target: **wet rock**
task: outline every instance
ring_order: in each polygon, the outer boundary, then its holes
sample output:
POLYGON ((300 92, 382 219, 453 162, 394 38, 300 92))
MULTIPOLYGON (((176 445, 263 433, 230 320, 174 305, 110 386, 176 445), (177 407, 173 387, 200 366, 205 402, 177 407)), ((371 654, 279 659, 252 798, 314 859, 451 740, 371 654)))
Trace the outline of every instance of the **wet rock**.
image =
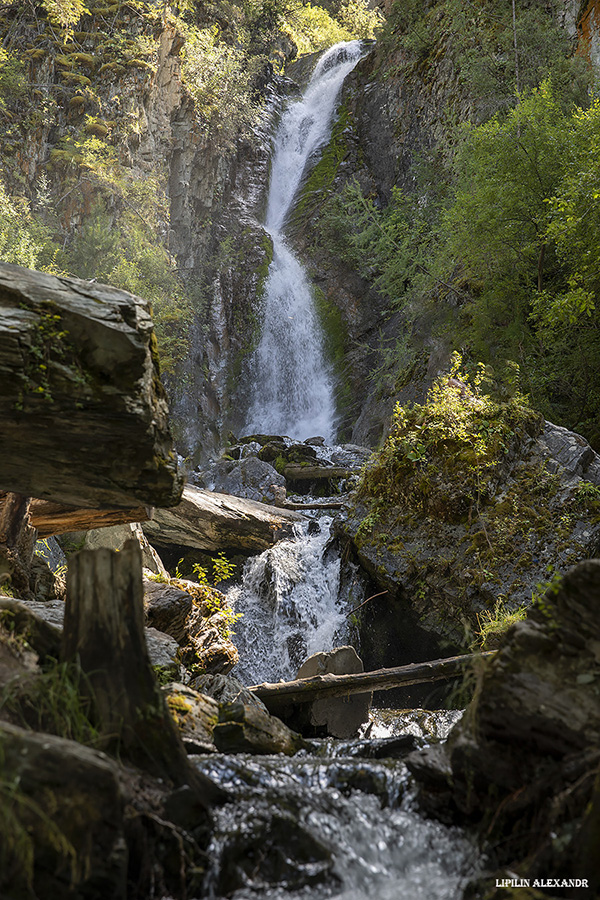
POLYGON ((215 743, 213 737, 213 730, 219 719, 219 704, 209 697, 181 683, 170 683, 163 688, 169 709, 180 731, 183 743, 189 753, 203 753, 216 751, 215 743))
POLYGON ((239 827, 228 835, 221 854, 218 892, 226 897, 243 888, 264 891, 271 887, 284 888, 289 891, 330 883, 337 881, 331 849, 309 832, 292 814, 284 812, 270 813, 259 809, 252 820, 239 827))
MULTIPOLYGON (((329 735, 340 738, 347 738, 356 734, 362 724, 368 721, 372 694, 355 694, 346 698, 336 698, 316 700, 308 704, 296 705, 283 715, 304 734, 315 736, 329 735)), ((364 666, 353 647, 348 646, 337 648, 331 651, 314 654, 301 665, 297 673, 297 678, 308 678, 316 675, 331 674, 335 675, 360 673, 364 671, 364 666)))
POLYGON ((224 467, 221 461, 214 467, 207 480, 207 486, 212 490, 268 504, 272 504, 281 499, 285 497, 285 479, 273 466, 259 458, 250 456, 241 460, 236 464, 227 463, 224 467))
POLYGON ((306 746, 301 736, 289 728, 279 719, 266 713, 254 704, 247 704, 237 701, 220 706, 219 722, 215 727, 213 733, 216 746, 221 752, 246 752, 262 754, 282 753, 291 756, 306 746))
POLYGON ((147 627, 145 630, 145 637, 151 664, 154 667, 160 668, 162 673, 168 673, 174 678, 180 678, 182 669, 179 659, 179 646, 173 638, 166 634, 152 627, 147 627))
POLYGON ((497 655, 481 669, 477 694, 460 722, 454 728, 446 744, 408 758, 407 765, 423 785, 422 800, 433 809, 439 808, 442 796, 450 797, 455 812, 477 822, 495 850, 493 858, 501 865, 511 863, 523 877, 577 876, 592 866, 592 856, 584 863, 578 848, 582 842, 584 815, 593 797, 596 769, 600 756, 600 618, 600 560, 590 560, 577 565, 530 610, 527 619, 514 625, 497 655))
POLYGON ((389 758, 393 759, 404 758, 407 754, 415 749, 418 743, 418 739, 414 734, 402 735, 376 739, 354 741, 348 748, 348 756, 366 759, 382 759, 389 758))
POLYGON ((149 624, 171 636, 179 644, 178 659, 190 670, 200 670, 211 673, 228 672, 238 661, 238 651, 229 636, 229 619, 226 597, 215 588, 182 579, 170 579, 166 581, 156 581, 146 578, 144 584, 146 618, 149 624))
POLYGON ((224 704, 239 701, 246 705, 255 705, 266 713, 269 713, 263 702, 251 692, 246 689, 242 682, 232 675, 218 674, 205 674, 193 678, 190 682, 190 686, 196 690, 211 697, 220 704, 224 704))

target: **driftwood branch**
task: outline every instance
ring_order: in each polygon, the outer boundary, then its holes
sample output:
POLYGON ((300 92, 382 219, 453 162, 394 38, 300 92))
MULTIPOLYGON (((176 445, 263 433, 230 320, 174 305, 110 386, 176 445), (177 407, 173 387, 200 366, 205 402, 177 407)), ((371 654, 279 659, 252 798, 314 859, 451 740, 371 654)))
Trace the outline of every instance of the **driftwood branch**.
POLYGON ((469 654, 392 668, 386 668, 364 673, 341 675, 326 674, 279 684, 263 683, 248 689, 264 702, 271 713, 278 706, 309 702, 330 697, 344 697, 353 694, 392 689, 397 687, 448 679, 461 675, 469 664, 477 660, 495 655, 495 651, 488 651, 483 653, 469 654))

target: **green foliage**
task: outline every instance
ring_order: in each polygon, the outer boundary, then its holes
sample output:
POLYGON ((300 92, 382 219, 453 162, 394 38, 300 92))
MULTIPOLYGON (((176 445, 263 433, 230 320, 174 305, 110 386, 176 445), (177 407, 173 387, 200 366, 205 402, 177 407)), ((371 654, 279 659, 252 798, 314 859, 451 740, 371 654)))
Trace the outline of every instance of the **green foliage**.
POLYGON ((540 426, 540 419, 527 405, 523 397, 518 394, 506 402, 498 402, 480 392, 482 373, 481 367, 471 386, 467 374, 459 371, 460 358, 457 353, 454 373, 435 382, 424 405, 396 406, 390 433, 383 447, 362 475, 359 495, 382 499, 387 503, 401 504, 410 510, 450 521, 459 521, 473 515, 488 501, 495 469, 514 443, 528 433, 536 433, 540 426))
POLYGON ((500 644, 504 635, 516 623, 525 619, 527 614, 527 606, 522 606, 512 610, 508 609, 504 601, 497 600, 493 610, 486 610, 477 614, 478 632, 473 649, 488 650, 496 649, 500 644))
POLYGON ((10 102, 23 97, 27 90, 27 81, 25 75, 23 62, 12 55, 4 48, 0 46, 0 113, 4 112, 10 102))
POLYGON ((82 0, 42 0, 49 19, 52 23, 63 28, 75 26, 84 14, 89 14, 89 10, 82 0))
POLYGON ((11 197, 0 180, 0 257, 2 261, 30 268, 48 268, 53 255, 50 229, 46 227, 32 214, 29 202, 23 198, 11 197))
POLYGON ((329 198, 322 212, 319 228, 327 245, 335 249, 337 254, 365 278, 396 306, 405 301, 412 286, 419 282, 420 276, 426 271, 424 263, 429 249, 428 227, 422 211, 415 199, 394 187, 390 203, 381 211, 373 199, 365 197, 357 181, 345 185, 341 192, 329 198))
POLYGON ((35 730, 44 731, 85 744, 94 745, 98 739, 98 732, 90 720, 91 704, 88 686, 82 695, 81 686, 86 677, 75 664, 53 663, 43 672, 22 684, 11 683, 5 687, 0 698, 0 709, 23 726, 35 730))
POLYGON ((209 28, 200 29, 192 26, 186 27, 186 41, 182 50, 182 77, 194 100, 199 119, 206 129, 216 133, 221 144, 228 148, 233 148, 235 140, 242 135, 247 135, 252 125, 256 120, 259 108, 251 89, 252 83, 253 67, 242 49, 229 45, 221 38, 219 26, 215 25, 209 28))

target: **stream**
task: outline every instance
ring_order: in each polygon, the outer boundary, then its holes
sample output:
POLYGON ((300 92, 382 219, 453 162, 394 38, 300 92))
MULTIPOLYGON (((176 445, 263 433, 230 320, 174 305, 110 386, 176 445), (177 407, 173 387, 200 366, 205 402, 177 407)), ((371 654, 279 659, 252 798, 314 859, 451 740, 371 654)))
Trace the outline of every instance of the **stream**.
MULTIPOLYGON (((400 753, 392 749, 394 739, 419 747, 445 736, 461 712, 440 712, 372 710, 371 719, 357 740, 320 739, 293 757, 213 754, 193 757, 196 767, 227 790, 233 799, 215 812, 215 831, 209 851, 203 895, 215 900, 326 900, 458 900, 477 867, 477 851, 466 833, 424 818, 417 809, 412 782, 400 753)), ((332 378, 325 357, 308 276, 286 242, 283 229, 307 168, 328 138, 341 85, 363 53, 360 41, 338 45, 323 54, 301 99, 292 103, 283 115, 275 139, 265 227, 273 241, 273 259, 265 285, 263 335, 252 361, 253 392, 247 419, 247 433, 287 435, 298 442, 318 434, 334 445, 336 420, 332 378)), ((347 613, 364 599, 342 585, 340 554, 330 536, 331 516, 321 513, 309 515, 292 540, 285 540, 246 563, 242 584, 228 590, 229 601, 242 618, 233 626, 241 660, 232 673, 246 684, 293 679, 300 664, 311 654, 348 643, 347 613)))

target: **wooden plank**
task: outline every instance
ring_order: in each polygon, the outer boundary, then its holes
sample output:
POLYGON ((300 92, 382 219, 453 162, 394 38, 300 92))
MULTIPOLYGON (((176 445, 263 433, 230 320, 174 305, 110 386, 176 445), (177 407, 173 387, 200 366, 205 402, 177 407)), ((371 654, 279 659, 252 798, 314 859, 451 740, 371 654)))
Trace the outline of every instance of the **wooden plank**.
POLYGON ((352 694, 386 690, 398 687, 449 679, 461 675, 466 667, 475 661, 494 656, 497 651, 488 651, 481 653, 469 654, 391 668, 385 668, 363 673, 344 675, 325 674, 278 684, 264 683, 247 688, 264 702, 269 710, 279 705, 286 705, 309 702, 330 697, 344 697, 352 694))

